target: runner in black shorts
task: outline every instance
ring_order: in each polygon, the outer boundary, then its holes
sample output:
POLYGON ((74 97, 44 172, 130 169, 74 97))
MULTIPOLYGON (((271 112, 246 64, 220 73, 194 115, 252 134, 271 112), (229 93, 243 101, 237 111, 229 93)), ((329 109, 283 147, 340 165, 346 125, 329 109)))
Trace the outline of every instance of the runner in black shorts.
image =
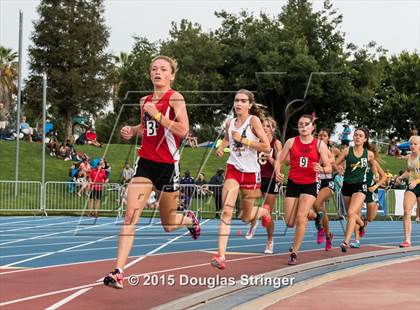
MULTIPOLYGON (((376 160, 376 171, 379 173, 375 175, 371 169, 368 169, 367 174, 367 184, 368 188, 365 201, 367 208, 366 215, 366 219, 363 220, 364 224, 364 228, 360 231, 360 227, 357 223, 354 230, 355 239, 354 242, 349 243, 351 248, 360 248, 360 237, 364 237, 368 223, 374 220, 376 217, 377 212, 379 203, 378 198, 378 188, 386 182, 387 178, 386 174, 380 166, 376 160), (377 176, 378 175, 380 176, 380 180, 376 180, 377 176)), ((378 158, 378 154, 375 148, 373 151, 375 158, 378 158)), ((362 214, 360 210, 359 217, 362 218, 362 214)))
POLYGON ((365 201, 367 191, 366 174, 369 165, 376 174, 375 159, 372 146, 369 143, 369 131, 364 128, 356 128, 354 135, 354 147, 346 148, 339 157, 336 162, 337 166, 336 169, 341 173, 343 172, 343 168, 339 167, 345 160, 345 168, 342 192, 344 197, 344 201, 348 216, 345 236, 344 240, 340 245, 342 252, 347 252, 350 239, 355 227, 356 223, 360 225, 360 230, 364 230, 364 224, 362 220, 358 215, 365 201))
POLYGON ((286 191, 285 206, 285 220, 288 227, 292 227, 296 224, 295 236, 293 245, 289 250, 289 257, 288 264, 293 265, 297 264, 297 255, 304 238, 309 212, 315 201, 317 193, 317 174, 322 171, 331 172, 331 165, 328 158, 328 150, 326 145, 312 136, 314 128, 314 117, 311 115, 302 115, 298 121, 298 125, 299 135, 286 141, 275 167, 277 181, 282 181, 284 177, 280 172, 282 164, 286 162, 290 155, 290 167, 286 191), (320 159, 322 162, 325 166, 320 166, 320 159))
MULTIPOLYGON (((274 135, 277 125, 276 121, 271 117, 267 117, 263 122, 263 127, 268 139, 270 142, 271 152, 268 154, 262 152, 258 153, 258 161, 261 171, 261 192, 263 193, 264 199, 263 205, 269 205, 271 212, 274 209, 281 185, 275 179, 274 164, 277 157, 280 153, 282 148, 281 142, 274 137, 274 135)), ((274 221, 273 221, 266 227, 267 233, 267 238, 266 247, 264 253, 267 254, 273 254, 273 250, 274 244, 273 240, 274 228, 274 221)), ((256 230, 258 222, 255 218, 251 223, 248 231, 245 237, 247 240, 252 239, 256 230)))
MULTIPOLYGON (((329 220, 326 209, 325 204, 329 199, 333 197, 335 193, 335 189, 334 176, 332 173, 327 173, 321 172, 319 175, 319 189, 317 197, 314 204, 314 208, 317 214, 315 220, 315 224, 317 231, 317 244, 320 244, 324 242, 324 236, 326 239, 325 250, 329 251, 332 247, 333 234, 329 231, 329 220)), ((324 142, 328 147, 329 152, 328 156, 331 163, 335 163, 335 158, 339 156, 340 152, 337 148, 332 146, 329 141, 330 137, 330 131, 326 128, 322 128, 318 134, 318 139, 324 142)))
POLYGON ((182 139, 188 135, 189 123, 185 102, 183 96, 171 88, 177 69, 176 61, 166 56, 157 56, 152 60, 150 68, 150 77, 155 91, 151 94, 140 99, 140 123, 136 126, 125 126, 120 130, 121 137, 127 140, 137 136, 142 136, 142 145, 138 152, 138 160, 135 175, 130 181, 127 191, 127 209, 119 237, 118 246, 118 254, 116 268, 104 278, 104 284, 115 288, 123 288, 123 273, 134 239, 136 225, 154 187, 159 196, 159 212, 163 228, 167 233, 186 226, 194 240, 200 236, 200 225, 193 212, 188 210, 185 214, 177 213, 179 198, 179 174, 178 163, 180 158, 179 149, 182 139))

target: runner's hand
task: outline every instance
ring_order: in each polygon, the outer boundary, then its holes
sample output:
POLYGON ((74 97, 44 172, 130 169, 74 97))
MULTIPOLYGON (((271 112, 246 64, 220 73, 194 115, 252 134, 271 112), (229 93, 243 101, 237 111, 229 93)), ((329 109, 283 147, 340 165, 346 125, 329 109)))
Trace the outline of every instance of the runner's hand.
POLYGON ((132 127, 130 126, 125 126, 120 130, 120 134, 123 139, 128 140, 132 138, 134 134, 133 131, 132 127))

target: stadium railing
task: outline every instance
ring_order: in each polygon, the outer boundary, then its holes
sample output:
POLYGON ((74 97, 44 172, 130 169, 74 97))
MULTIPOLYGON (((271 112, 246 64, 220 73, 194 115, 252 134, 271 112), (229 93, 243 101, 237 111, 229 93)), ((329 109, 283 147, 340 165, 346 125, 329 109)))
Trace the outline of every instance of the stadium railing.
POLYGON ((3 213, 30 212, 34 212, 36 213, 40 211, 41 199, 42 187, 41 182, 33 181, 0 181, 0 211, 3 213))

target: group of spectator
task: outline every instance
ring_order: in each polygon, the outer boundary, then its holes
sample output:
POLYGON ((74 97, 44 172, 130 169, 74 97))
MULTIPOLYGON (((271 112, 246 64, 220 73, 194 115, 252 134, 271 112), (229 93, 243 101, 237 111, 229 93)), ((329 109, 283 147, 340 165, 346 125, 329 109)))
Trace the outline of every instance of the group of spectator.
POLYGON ((80 124, 76 124, 75 123, 73 133, 74 131, 74 137, 75 143, 79 145, 88 144, 92 145, 96 147, 102 147, 102 145, 97 139, 97 135, 95 130, 93 127, 89 127, 87 130, 79 125, 80 124))
POLYGON ((184 175, 180 181, 181 186, 180 201, 180 210, 187 209, 190 207, 191 199, 194 197, 200 197, 212 195, 215 199, 216 211, 218 215, 222 208, 222 187, 224 180, 224 172, 225 172, 223 168, 218 168, 215 175, 211 177, 210 181, 206 182, 204 173, 199 173, 196 179, 192 177, 189 170, 184 171, 184 175))

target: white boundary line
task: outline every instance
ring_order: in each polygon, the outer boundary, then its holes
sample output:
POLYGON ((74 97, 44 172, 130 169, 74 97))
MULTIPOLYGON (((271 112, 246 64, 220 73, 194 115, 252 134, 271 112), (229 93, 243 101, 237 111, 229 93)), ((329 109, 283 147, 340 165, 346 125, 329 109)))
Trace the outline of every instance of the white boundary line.
MULTIPOLYGON (((77 245, 59 250, 45 253, 37 256, 28 258, 23 260, 8 264, 7 264, 2 267, 6 268, 11 267, 15 265, 30 261, 48 256, 50 256, 54 254, 66 252, 71 250, 74 249, 82 247, 99 242, 112 238, 116 237, 118 235, 112 235, 106 237, 91 241, 87 242, 77 245)), ((136 231, 151 227, 153 223, 146 226, 141 226, 140 228, 136 229, 136 231)), ((112 222, 108 224, 115 224, 112 222)), ((82 228, 83 229, 78 229, 80 230, 84 229, 82 228)))
MULTIPOLYGON (((102 282, 97 282, 75 287, 45 293, 31 296, 17 299, 0 303, 0 306, 3 306, 16 303, 35 299, 54 295, 63 293, 92 287, 102 285, 102 282)), ((208 266, 210 264, 207 262, 205 263, 190 265, 169 269, 159 270, 143 274, 138 275, 136 276, 140 276, 148 274, 156 274, 171 271, 186 269, 204 266, 208 266)), ((267 255, 253 256, 228 260, 228 262, 233 262, 245 260, 255 259, 267 257, 273 257, 288 254, 286 253, 277 253, 279 254, 267 255)), ((300 252, 306 252, 319 251, 319 249, 313 249, 305 251, 300 252)), ((168 253, 163 253, 166 254, 168 253)))
MULTIPOLYGON (((31 253, 10 255, 0 256, 0 258, 14 257, 34 255, 39 255, 43 258, 43 254, 52 254, 70 251, 68 252, 75 253, 89 251, 96 251, 117 249, 117 246, 91 248, 72 251, 74 249, 95 243, 107 240, 118 236, 115 235, 92 241, 65 249, 51 252, 45 252, 31 253)), ((257 246, 261 246, 265 245, 265 242, 261 243, 252 243, 241 245, 235 245, 229 246, 229 248, 240 248, 257 246)), ((153 243, 149 244, 141 244, 131 246, 134 248, 139 248, 153 246, 158 246, 162 243, 153 243)), ((386 239, 390 239, 397 238, 394 236, 383 237, 369 237, 363 238, 363 240, 386 239)), ((215 239, 198 240, 194 243, 204 243, 208 242, 213 243, 217 242, 217 238, 215 239)), ((275 245, 285 245, 289 244, 294 241, 291 238, 290 240, 279 242, 275 242, 275 245)), ((397 246, 399 242, 391 242, 387 243, 379 243, 374 246, 379 246, 385 244, 393 244, 397 246)), ((308 243, 311 244, 315 242, 312 240, 307 240, 302 242, 302 244, 308 243)), ((176 244, 189 244, 189 241, 179 241, 181 242, 176 242, 176 244)), ((259 237, 258 238, 254 238, 251 240, 266 240, 266 237, 259 237)), ((216 248, 212 248, 200 249, 198 247, 197 251, 209 250, 213 250, 216 248)), ((11 265, 5 265, 2 267, 10 267, 15 264, 23 262, 23 261, 15 263, 11 265)), ((27 259, 26 262, 37 258, 27 259)), ((236 238, 238 239, 242 241, 242 238, 236 238)), ((364 243, 361 245, 366 246, 364 243)), ((244 241, 246 243, 250 241, 244 241)), ((322 250, 322 247, 318 248, 322 250)), ((232 240, 233 238, 229 238, 232 240)))
MULTIPOLYGON (((124 270, 125 270, 142 260, 146 258, 149 255, 151 255, 182 237, 190 233, 188 231, 171 239, 165 243, 156 248, 142 256, 141 256, 134 260, 124 266, 124 270)), ((54 310, 65 304, 70 301, 86 292, 92 288, 90 288, 86 289, 80 290, 73 294, 63 299, 49 307, 46 309, 54 310)), ((202 226, 207 222, 210 220, 208 219, 199 224, 202 226)), ((100 281, 100 285, 104 277, 99 278, 96 282, 100 281)))
POLYGON ((47 308, 45 309, 48 310, 54 310, 60 307, 70 301, 90 290, 93 288, 91 287, 87 288, 82 289, 67 297, 58 302, 47 308))
POLYGON ((5 225, 17 224, 29 222, 41 221, 54 220, 58 219, 65 218, 65 216, 62 216, 58 217, 50 217, 36 218, 29 220, 18 221, 12 222, 7 222, 6 220, 2 221, 0 221, 0 227, 4 226, 5 225))
MULTIPOLYGON (((20 242, 28 240, 33 240, 45 237, 62 234, 76 231, 74 227, 73 229, 62 231, 57 232, 48 234, 40 235, 32 237, 19 239, 6 242, 0 243, 0 246, 4 245, 9 244, 20 242)), ((106 223, 98 225, 90 225, 87 227, 82 228, 79 230, 83 230, 88 229, 94 227, 98 227, 106 225, 115 224, 112 222, 108 222, 110 223, 106 223)))
MULTIPOLYGON (((63 224, 67 224, 77 222, 79 221, 73 220, 74 221, 69 221, 54 223, 45 224, 41 225, 33 226, 29 226, 18 228, 6 230, 1 230, 0 233, 10 232, 15 231, 20 231, 35 228, 40 228, 50 226, 55 226, 63 224)), ((84 221, 91 220, 89 219, 84 219, 84 221)))

